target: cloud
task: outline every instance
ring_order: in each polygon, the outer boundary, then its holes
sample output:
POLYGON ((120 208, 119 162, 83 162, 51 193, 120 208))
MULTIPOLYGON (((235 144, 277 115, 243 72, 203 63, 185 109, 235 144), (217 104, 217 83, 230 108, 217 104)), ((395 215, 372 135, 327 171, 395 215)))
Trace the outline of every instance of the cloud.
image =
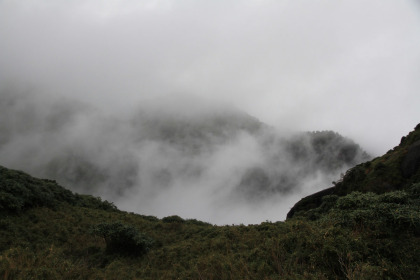
MULTIPOLYGON (((157 155, 156 162, 165 166, 164 160, 175 158, 182 152, 164 143, 144 142, 140 147, 132 146, 132 128, 123 121, 131 118, 138 105, 153 106, 159 98, 157 112, 170 111, 171 107, 181 108, 183 113, 189 112, 189 119, 203 108, 182 95, 194 95, 210 104, 228 103, 279 129, 284 134, 288 131, 334 130, 353 139, 374 155, 380 155, 399 143, 399 139, 419 123, 420 87, 420 12, 417 1, 372 0, 368 1, 282 1, 260 0, 232 1, 167 1, 161 0, 129 1, 97 0, 77 1, 51 0, 15 1, 2 0, 0 8, 0 94, 26 92, 35 98, 19 101, 15 111, 1 112, 3 121, 16 124, 22 131, 0 136, 0 145, 7 142, 10 148, 1 154, 10 164, 17 153, 26 154, 37 148, 36 156, 42 158, 51 152, 43 144, 47 136, 60 138, 63 142, 54 146, 56 153, 72 152, 76 158, 85 152, 75 149, 72 143, 84 143, 96 139, 110 150, 106 154, 93 144, 83 147, 104 163, 110 158, 120 162, 121 174, 139 174, 130 168, 157 155), (72 110, 57 108, 56 99, 78 100, 78 105, 63 106, 72 110), (12 138, 17 135, 32 135, 34 142, 27 142, 25 138, 12 138), (116 132, 102 139, 105 129, 116 132), (38 92, 46 93, 49 98, 39 98, 38 92), (37 109, 27 110, 34 101, 37 109), (36 124, 38 113, 42 122, 36 124), (17 140, 12 145, 7 138, 17 140), (102 119, 105 110, 108 120, 102 119), (50 110, 43 115, 42 108, 50 110), (117 135, 127 135, 120 140, 117 135), (141 158, 138 151, 144 149, 141 158)), ((165 170, 149 180, 173 182, 173 171, 165 170)), ((116 173, 105 164, 95 171, 99 174, 116 173)), ((252 151, 252 141, 245 142, 245 138, 237 141, 238 148, 247 143, 252 151)), ((200 165, 204 162, 201 158, 190 161, 200 165)), ((208 160, 219 161, 216 152, 208 160)), ((205 108, 210 114, 216 108, 205 108)), ((213 169, 207 165, 206 173, 213 169)))
POLYGON ((300 195, 327 187, 343 172, 352 165, 367 159, 357 145, 333 132, 324 132, 300 134, 292 137, 262 123, 247 114, 228 106, 223 107, 197 98, 163 99, 150 100, 131 112, 113 117, 105 110, 96 110, 90 105, 50 95, 33 92, 20 93, 16 88, 1 92, 0 108, 4 117, 0 121, 0 164, 12 168, 23 170, 39 177, 56 179, 62 185, 80 193, 92 194, 114 202, 123 210, 162 217, 175 214, 188 218, 194 218, 220 224, 241 223, 257 223, 268 219, 281 220, 300 195), (186 111, 187 104, 196 108, 191 111, 186 111))
POLYGON ((333 129, 358 139, 374 153, 379 154, 398 142, 398 138, 418 122, 419 89, 420 34, 420 17, 415 1, 341 1, 336 3, 321 1, 175 1, 38 1, 0 1, 0 34, 3 39, 0 43, 0 79, 2 84, 9 82, 42 88, 58 95, 74 96, 118 112, 145 98, 182 93, 188 93, 229 102, 275 126, 300 130, 333 129))

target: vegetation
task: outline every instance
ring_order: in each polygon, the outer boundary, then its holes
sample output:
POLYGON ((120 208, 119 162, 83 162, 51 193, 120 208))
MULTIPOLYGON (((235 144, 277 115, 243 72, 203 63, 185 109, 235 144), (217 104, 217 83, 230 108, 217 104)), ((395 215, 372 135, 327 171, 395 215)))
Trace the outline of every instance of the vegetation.
POLYGON ((92 233, 101 236, 105 240, 107 252, 112 253, 126 254, 137 255, 141 255, 149 251, 153 244, 153 240, 145 235, 141 233, 133 226, 125 225, 120 222, 115 222, 111 223, 103 223, 96 225, 92 229, 92 233))
POLYGON ((170 216, 162 219, 119 211, 111 203, 102 201, 98 198, 74 194, 51 181, 36 179, 24 173, 0 167, 0 279, 7 279, 420 279, 420 180, 417 181, 418 169, 409 176, 402 175, 401 167, 417 140, 411 137, 419 132, 417 128, 399 147, 382 157, 356 167, 355 171, 349 171, 333 189, 339 186, 348 193, 327 190, 314 198, 308 198, 306 204, 295 209, 294 215, 284 222, 264 222, 258 225, 215 226, 195 220, 189 220, 176 216, 170 216), (399 185, 382 191, 365 186, 363 182, 382 182, 369 177, 381 174, 383 182, 392 182, 393 177, 399 185))
POLYGON ((74 205, 101 209, 106 210, 116 210, 116 207, 112 203, 87 195, 74 194, 70 191, 60 186, 53 180, 40 179, 34 178, 22 172, 8 169, 0 166, 0 181, 1 185, 0 192, 0 212, 14 213, 36 207, 40 207, 44 206, 54 208, 64 202, 74 205))
POLYGON ((323 202, 322 198, 327 195, 332 195, 343 196, 351 193, 357 191, 365 193, 370 192, 379 194, 399 190, 405 190, 411 187, 415 183, 420 182, 420 123, 409 135, 402 137, 400 145, 389 151, 381 157, 359 164, 348 170, 338 182, 333 182, 334 186, 304 198, 293 207, 288 214, 288 218, 293 217, 298 212, 304 213, 309 210, 320 206, 323 202))

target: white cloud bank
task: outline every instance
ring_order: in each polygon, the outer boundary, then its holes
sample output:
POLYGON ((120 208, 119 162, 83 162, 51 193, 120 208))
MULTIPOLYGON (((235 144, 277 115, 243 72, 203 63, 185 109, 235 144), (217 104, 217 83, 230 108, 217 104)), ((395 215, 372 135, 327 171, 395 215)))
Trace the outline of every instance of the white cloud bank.
POLYGON ((413 127, 420 119, 420 66, 420 8, 416 1, 394 1, 390 0, 352 1, 163 1, 148 0, 142 1, 53 1, 49 0, 13 1, 2 0, 0 4, 0 84, 15 83, 56 93, 74 96, 120 110, 139 100, 157 95, 183 93, 194 94, 228 101, 275 126, 300 130, 333 129, 356 139, 373 152, 379 154, 397 143, 400 136, 413 127))

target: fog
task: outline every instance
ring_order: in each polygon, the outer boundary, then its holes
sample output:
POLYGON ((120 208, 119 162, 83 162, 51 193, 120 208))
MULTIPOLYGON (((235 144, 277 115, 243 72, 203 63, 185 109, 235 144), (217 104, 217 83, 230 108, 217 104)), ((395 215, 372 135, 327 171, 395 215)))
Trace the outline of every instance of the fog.
POLYGON ((50 94, 31 92, 20 92, 15 88, 3 89, 0 107, 3 117, 0 121, 0 163, 10 168, 21 169, 35 176, 54 179, 64 186, 76 192, 95 195, 113 202, 121 209, 142 214, 162 217, 173 215, 202 220, 218 224, 259 223, 266 220, 283 220, 290 207, 303 196, 330 186, 349 168, 368 159, 368 155, 354 142, 333 132, 301 133, 286 133, 265 124, 253 117, 231 106, 185 95, 172 98, 150 100, 138 105, 135 110, 116 116, 107 111, 79 101, 59 98, 50 94))
MULTIPOLYGON (((312 160, 295 162, 288 147, 296 132, 332 130, 352 139, 373 156, 380 155, 398 144, 401 137, 413 129, 420 119, 420 6, 417 1, 271 1, 267 0, 223 1, 110 1, 54 1, 48 0, 16 1, 0 0, 0 164, 42 176, 51 176, 75 191, 100 195, 115 202, 122 209, 160 217, 173 214, 218 223, 249 223, 283 219, 292 205, 303 196, 327 187, 350 165, 346 164, 330 169, 316 169, 312 160), (258 189, 267 182, 265 190, 257 192, 244 181, 249 172, 259 178, 258 189)), ((357 153, 351 163, 361 162, 363 157, 357 153)))

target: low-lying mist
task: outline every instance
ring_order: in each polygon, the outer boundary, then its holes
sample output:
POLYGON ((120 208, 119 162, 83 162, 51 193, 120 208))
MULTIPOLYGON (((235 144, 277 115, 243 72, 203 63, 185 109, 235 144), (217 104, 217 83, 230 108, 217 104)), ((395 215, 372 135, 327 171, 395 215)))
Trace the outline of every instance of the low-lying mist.
POLYGON ((184 218, 193 218, 217 224, 259 223, 268 220, 275 221, 284 219, 288 211, 301 197, 330 186, 348 168, 370 157, 354 142, 332 131, 289 133, 281 132, 234 108, 188 96, 153 100, 140 104, 122 115, 116 115, 79 101, 55 98, 50 95, 29 93, 24 94, 8 89, 0 93, 0 108, 2 116, 0 120, 0 164, 10 168, 23 170, 35 176, 54 179, 64 186, 76 192, 96 195, 113 202, 122 210, 160 217, 178 215, 184 218))

